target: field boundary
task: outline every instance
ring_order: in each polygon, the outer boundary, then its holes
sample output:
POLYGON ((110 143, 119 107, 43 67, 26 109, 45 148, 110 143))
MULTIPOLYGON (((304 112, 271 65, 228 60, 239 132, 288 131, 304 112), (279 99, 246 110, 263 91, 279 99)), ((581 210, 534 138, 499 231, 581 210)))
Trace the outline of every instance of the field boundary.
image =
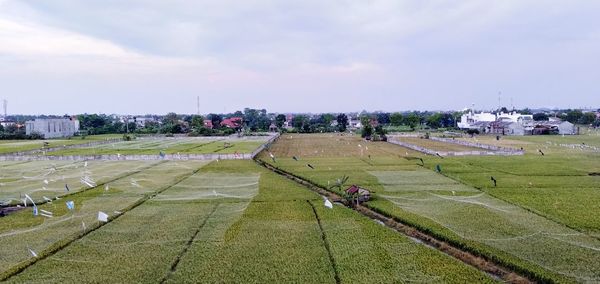
POLYGON ((454 258, 485 273, 498 277, 507 282, 512 283, 520 283, 553 282, 548 279, 532 279, 524 275, 528 271, 518 272, 511 269, 505 265, 497 262, 488 257, 476 254, 447 242, 418 229, 395 218, 376 211, 366 206, 349 204, 347 200, 336 193, 327 190, 303 178, 271 165, 261 160, 254 160, 260 165, 299 184, 328 198, 335 202, 339 202, 369 218, 380 221, 386 226, 413 239, 417 240, 454 258))
POLYGON ((457 144, 457 145, 481 148, 489 151, 437 151, 409 143, 400 141, 396 139, 393 136, 388 138, 387 142, 393 144, 397 145, 429 155, 438 156, 515 156, 524 155, 524 151, 519 150, 515 149, 503 148, 490 145, 486 145, 486 147, 479 147, 485 144, 472 143, 464 141, 467 144, 456 143, 457 141, 450 139, 437 138, 433 137, 428 139, 435 141, 445 143, 457 144))
POLYGON ((39 261, 43 260, 55 254, 80 239, 121 217, 130 211, 141 205, 147 201, 154 198, 159 194, 177 185, 192 176, 198 173, 204 166, 203 166, 193 171, 192 173, 184 175, 177 179, 174 183, 165 186, 150 194, 145 195, 121 211, 121 213, 108 218, 108 222, 98 222, 81 232, 72 235, 72 239, 68 237, 57 242, 45 250, 38 254, 38 257, 31 258, 20 263, 5 271, 0 274, 0 283, 22 272, 39 261))
POLYGON ((320 230, 321 236, 323 243, 324 246, 328 254, 329 259, 331 263, 332 269, 334 273, 334 277, 336 281, 337 284, 341 283, 341 280, 335 259, 331 250, 331 247, 328 240, 324 229, 323 228, 320 218, 314 205, 310 200, 306 200, 306 201, 311 207, 320 230))
POLYGON ((171 277, 173 273, 175 273, 178 265, 182 257, 186 254, 196 238, 200 232, 205 226, 210 218, 213 216, 217 209, 221 205, 218 202, 211 210, 211 212, 204 217, 202 222, 194 232, 191 237, 185 245, 181 252, 177 255, 170 267, 170 269, 160 282, 161 284, 166 282, 171 277))

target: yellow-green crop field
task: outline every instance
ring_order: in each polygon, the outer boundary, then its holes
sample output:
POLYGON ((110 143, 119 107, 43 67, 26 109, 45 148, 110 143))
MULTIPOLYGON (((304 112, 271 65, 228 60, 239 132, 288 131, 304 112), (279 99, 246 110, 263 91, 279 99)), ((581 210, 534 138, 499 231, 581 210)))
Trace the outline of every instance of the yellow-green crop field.
POLYGON ((22 206, 25 193, 35 201, 39 212, 50 212, 34 216, 31 202, 24 208, 0 218, 0 278, 9 283, 160 283, 386 283, 409 282, 480 283, 497 282, 494 278, 447 255, 418 243, 337 203, 332 209, 325 207, 321 196, 250 161, 222 161, 166 161, 0 162, 1 179, 0 198, 5 205, 22 206), (99 221, 99 211, 107 215, 107 221, 99 221), (72 201, 74 209, 68 209, 66 203, 72 201), (363 264, 367 269, 358 269, 356 264, 363 264))
POLYGON ((357 136, 319 135, 284 135, 270 149, 259 156, 265 162, 338 193, 340 189, 332 187, 342 176, 349 176, 346 187, 355 184, 371 190, 373 197, 364 206, 417 228, 449 243, 502 264, 533 279, 551 282, 600 282, 600 178, 600 153, 595 147, 600 147, 600 137, 595 135, 502 137, 498 142, 495 137, 484 136, 464 139, 507 147, 524 148, 527 154, 521 156, 476 156, 443 158, 423 155, 398 146, 382 142, 366 142, 357 136), (423 158, 423 166, 416 158, 423 158), (495 187, 491 177, 498 181, 495 187))

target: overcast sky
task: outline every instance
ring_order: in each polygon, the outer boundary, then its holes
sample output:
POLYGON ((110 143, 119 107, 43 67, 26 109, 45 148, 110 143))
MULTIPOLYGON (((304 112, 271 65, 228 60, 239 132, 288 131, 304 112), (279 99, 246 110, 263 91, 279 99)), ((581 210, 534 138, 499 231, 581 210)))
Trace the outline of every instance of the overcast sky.
POLYGON ((516 107, 599 107, 600 59, 600 1, 587 0, 537 1, 520 0, 402 1, 324 1, 320 0, 278 1, 97 0, 0 0, 0 97, 9 100, 9 113, 41 114, 108 113, 195 113, 197 95, 201 101, 200 112, 230 112, 247 107, 265 108, 275 112, 330 112, 371 110, 441 110, 462 109, 475 104, 476 108, 493 108, 498 106, 499 91, 502 105, 510 107, 511 99, 516 107))

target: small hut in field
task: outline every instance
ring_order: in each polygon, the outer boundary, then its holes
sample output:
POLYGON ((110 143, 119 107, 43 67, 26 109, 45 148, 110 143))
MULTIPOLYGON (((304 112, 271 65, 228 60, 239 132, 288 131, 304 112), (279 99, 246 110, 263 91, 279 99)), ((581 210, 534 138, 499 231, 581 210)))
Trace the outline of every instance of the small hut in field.
POLYGON ((356 201, 357 204, 368 201, 370 198, 370 191, 364 188, 362 188, 356 185, 351 186, 345 190, 345 193, 350 197, 352 197, 352 201, 356 201))

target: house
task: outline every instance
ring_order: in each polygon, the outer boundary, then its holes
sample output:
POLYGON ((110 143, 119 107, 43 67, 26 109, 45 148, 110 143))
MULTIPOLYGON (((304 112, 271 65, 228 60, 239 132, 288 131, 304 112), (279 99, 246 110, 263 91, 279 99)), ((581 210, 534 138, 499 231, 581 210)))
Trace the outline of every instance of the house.
POLYGON ((460 129, 477 129, 477 127, 474 127, 476 123, 481 122, 492 122, 496 121, 497 118, 495 114, 482 112, 480 113, 475 113, 471 111, 471 112, 462 115, 461 117, 461 121, 457 124, 460 129))
POLYGON ((536 122, 534 128, 533 134, 539 135, 546 134, 574 135, 577 134, 577 129, 574 124, 567 121, 560 121, 554 120, 552 121, 548 121, 536 122))
POLYGON ((288 130, 293 128, 292 121, 294 116, 291 114, 287 114, 286 117, 286 121, 284 123, 283 127, 287 129, 288 129, 288 130))
POLYGON ((209 129, 213 129, 213 125, 212 120, 204 120, 203 123, 204 127, 209 129))
POLYGON ((79 121, 73 117, 69 118, 41 119, 36 119, 32 121, 26 121, 26 134, 30 135, 34 133, 38 133, 46 139, 52 138, 56 138, 69 137, 74 135, 79 132, 79 121))
POLYGON ((519 123, 510 121, 496 121, 490 123, 488 133, 498 135, 509 135, 522 136, 526 134, 526 128, 519 123))
POLYGON ((351 186, 345 190, 346 194, 353 197, 356 197, 359 203, 368 201, 370 198, 370 191, 366 189, 360 187, 356 185, 351 186))
POLYGON ((0 120, 0 125, 3 127, 12 126, 10 125, 15 125, 16 123, 16 122, 8 120, 0 120))
POLYGON ((136 126, 141 128, 145 127, 147 123, 151 123, 156 122, 158 121, 154 118, 152 117, 134 117, 134 121, 136 124, 136 126))
POLYGON ((502 112, 496 114, 492 113, 483 113, 485 112, 477 113, 470 112, 461 116, 461 121, 457 124, 460 129, 479 129, 482 124, 480 123, 489 123, 498 121, 507 122, 512 122, 520 124, 529 130, 533 129, 533 115, 525 115, 515 112, 506 113, 502 112))
POLYGON ((349 121, 349 128, 354 129, 358 129, 363 127, 362 123, 358 117, 351 117, 349 121))
POLYGON ((220 124, 222 126, 229 128, 238 128, 242 126, 243 118, 239 117, 230 117, 232 118, 227 118, 223 120, 220 124))

